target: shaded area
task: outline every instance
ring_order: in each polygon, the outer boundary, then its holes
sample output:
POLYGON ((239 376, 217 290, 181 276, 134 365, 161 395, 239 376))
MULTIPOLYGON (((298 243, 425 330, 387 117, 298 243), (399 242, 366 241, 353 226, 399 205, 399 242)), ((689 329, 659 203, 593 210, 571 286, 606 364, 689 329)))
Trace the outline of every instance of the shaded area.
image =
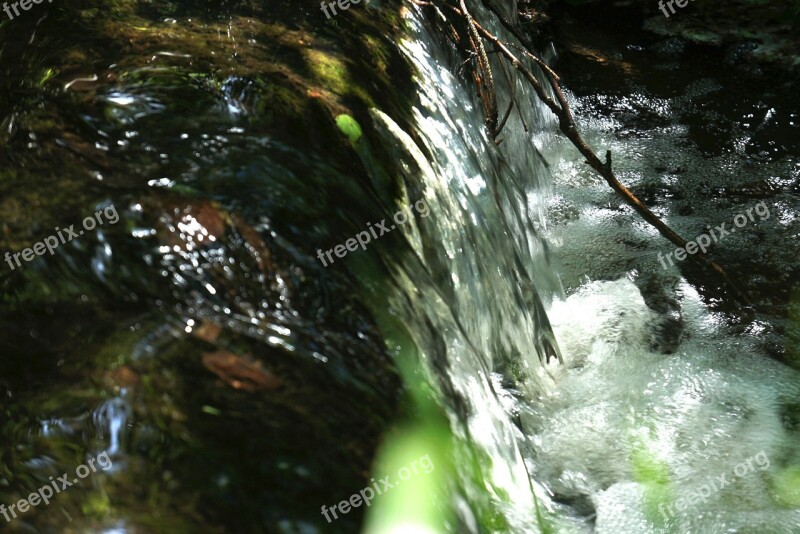
MULTIPOLYGON (((14 521, 8 528, 63 532, 116 527, 131 532, 174 531, 315 531, 325 524, 318 510, 364 486, 380 435, 396 414, 401 384, 359 287, 345 268, 321 268, 315 251, 345 241, 368 220, 377 220, 397 191, 379 145, 371 148, 386 182, 373 184, 333 119, 342 113, 364 119, 377 100, 397 117, 407 114, 403 83, 409 75, 391 42, 400 25, 395 6, 355 10, 327 23, 315 2, 269 5, 252 3, 86 2, 49 5, 0 27, 0 250, 16 252, 108 205, 115 205, 121 217, 19 268, 2 272, 0 441, 5 444, 0 465, 0 503, 11 503, 106 449, 115 467, 68 490, 53 503, 14 521)), ((340 531, 356 531, 362 509, 337 521, 340 531)))

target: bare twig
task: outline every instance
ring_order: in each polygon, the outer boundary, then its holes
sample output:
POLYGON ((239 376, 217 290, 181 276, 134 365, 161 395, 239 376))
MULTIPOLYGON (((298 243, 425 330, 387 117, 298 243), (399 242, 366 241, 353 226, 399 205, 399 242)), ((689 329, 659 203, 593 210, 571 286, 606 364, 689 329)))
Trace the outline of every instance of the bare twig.
MULTIPOLYGON (((510 89, 510 95, 509 104, 507 109, 497 128, 495 135, 495 139, 500 134, 510 115, 515 104, 516 96, 516 84, 507 71, 505 64, 501 62, 501 69, 508 84, 510 89)), ((496 141, 497 144, 502 141, 496 141)))
POLYGON ((486 118, 486 125, 494 137, 497 131, 498 113, 493 76, 490 63, 483 44, 483 40, 479 36, 476 28, 476 24, 466 7, 465 0, 459 0, 464 19, 467 24, 470 44, 477 58, 478 68, 473 71, 473 76, 476 82, 477 89, 483 105, 486 118))

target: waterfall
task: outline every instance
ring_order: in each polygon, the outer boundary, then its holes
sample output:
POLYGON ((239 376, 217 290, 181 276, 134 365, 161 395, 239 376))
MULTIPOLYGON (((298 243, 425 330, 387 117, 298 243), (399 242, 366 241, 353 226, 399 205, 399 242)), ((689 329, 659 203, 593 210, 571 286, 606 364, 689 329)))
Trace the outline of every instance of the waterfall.
MULTIPOLYGON (((443 393, 453 428, 489 459, 482 477, 494 501, 490 506, 501 510, 512 532, 536 532, 536 508, 549 500, 545 492, 530 478, 519 445, 525 439, 514 419, 512 390, 533 395, 552 382, 550 373, 560 358, 542 302, 558 291, 558 282, 548 264, 539 228, 544 225, 543 206, 549 183, 546 164, 523 127, 547 131, 552 125, 530 89, 515 78, 516 96, 524 105, 510 117, 499 146, 487 135, 481 110, 469 86, 455 76, 459 59, 431 33, 417 10, 408 13, 409 37, 399 45, 416 70, 418 97, 413 109, 416 131, 406 133, 389 116, 377 110, 372 113, 387 145, 393 146, 402 164, 409 203, 423 197, 432 211, 422 224, 403 227, 415 253, 395 267, 395 310, 404 318, 421 352, 421 363, 443 393)), ((508 93, 499 92, 501 105, 509 101, 508 93)), ((475 524, 475 518, 463 517, 464 525, 475 524)), ((398 260, 387 257, 387 265, 398 260)))
MULTIPOLYGON (((787 406, 800 392, 798 373, 765 358, 754 344, 730 338, 689 284, 679 284, 686 337, 673 355, 653 347, 653 335, 663 317, 648 307, 631 276, 604 282, 581 282, 567 299, 550 262, 544 237, 550 230, 547 201, 554 189, 550 168, 542 153, 555 163, 575 169, 583 163, 557 135, 554 120, 529 87, 492 57, 500 113, 504 112, 513 93, 521 106, 512 112, 497 144, 486 132, 481 106, 456 54, 425 21, 416 7, 407 11, 408 36, 399 46, 416 72, 417 98, 413 108, 414 131, 404 131, 391 117, 375 109, 371 115, 387 146, 392 147, 403 171, 406 205, 424 197, 431 215, 402 228, 414 254, 385 257, 395 284, 391 310, 403 320, 420 352, 417 364, 438 391, 455 436, 471 446, 460 454, 480 457, 480 481, 459 472, 461 494, 455 498, 461 527, 476 532, 486 528, 481 518, 499 513, 504 518, 497 532, 674 532, 761 528, 784 532, 800 522, 797 512, 783 509, 771 498, 771 482, 759 473, 693 503, 683 502, 682 495, 702 495, 708 480, 762 457, 781 461, 776 477, 791 477, 797 460, 785 451, 794 436, 778 423, 787 406), (730 414, 734 412, 758 414, 748 425, 730 414), (676 515, 676 505, 690 511, 676 515)), ((587 267, 594 257, 606 261, 614 252, 604 251, 583 223, 572 227, 568 249, 587 267)), ((514 40, 480 4, 470 8, 488 29, 508 42, 514 40)), ((579 197, 575 210, 593 213, 592 201, 579 197)), ((652 230, 631 224, 640 237, 654 239, 652 230)))

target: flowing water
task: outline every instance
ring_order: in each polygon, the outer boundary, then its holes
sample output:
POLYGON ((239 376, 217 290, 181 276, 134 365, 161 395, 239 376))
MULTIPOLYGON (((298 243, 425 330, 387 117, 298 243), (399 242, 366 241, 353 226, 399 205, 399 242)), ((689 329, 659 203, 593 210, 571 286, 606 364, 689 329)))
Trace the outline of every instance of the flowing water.
MULTIPOLYGON (((742 310, 725 303, 711 278, 689 266, 663 268, 657 256, 670 250, 653 229, 637 219, 556 132, 556 124, 526 83, 492 57, 502 111, 513 94, 518 103, 497 143, 487 135, 481 108, 458 57, 416 7, 405 6, 394 59, 375 45, 379 37, 350 31, 345 16, 311 36, 299 24, 315 10, 218 14, 178 3, 167 18, 143 10, 118 49, 92 33, 103 26, 90 17, 83 27, 31 20, 30 46, 10 45, 0 57, 5 73, 0 114, 7 166, 4 199, 18 194, 23 183, 53 196, 1 204, 14 232, 40 235, 113 202, 122 220, 1 279, 8 304, 2 315, 2 373, 0 503, 12 500, 103 450, 115 461, 113 470, 45 510, 14 523, 45 532, 69 529, 89 532, 212 531, 349 532, 360 528, 355 513, 327 526, 318 509, 362 488, 376 446, 403 394, 394 366, 406 361, 405 381, 420 380, 445 415, 455 446, 446 497, 455 513, 451 532, 797 532, 800 412, 790 296, 799 266, 792 240, 798 235, 796 116, 779 97, 748 93, 727 141, 711 141, 703 123, 725 124, 714 107, 723 74, 687 73, 676 87, 606 91, 601 78, 573 79, 598 90, 568 93, 587 139, 599 152, 611 147, 621 178, 647 199, 680 232, 691 238, 765 200, 771 215, 724 239, 714 251, 752 284, 765 306, 742 310), (307 79, 309 100, 328 99, 345 74, 373 82, 371 111, 358 117, 365 135, 348 143, 318 104, 303 109, 305 125, 281 115, 301 108, 280 85, 307 79), (323 267, 314 255, 421 200, 428 208, 363 250, 323 267), (410 73, 409 88, 388 90, 358 60, 334 60, 296 44, 334 47, 330 34, 369 51, 398 79, 410 73), (15 81, 11 65, 24 64, 41 79, 15 81), (35 230, 23 227, 23 205, 37 212, 35 230), (52 52, 62 42, 85 43, 85 51, 52 52), (291 72, 271 62, 281 59, 303 65, 291 72), (411 110, 396 104, 405 90, 411 110), (699 292, 684 276, 703 281, 699 292), (342 156, 357 153, 361 165, 342 156)), ((513 41, 477 4, 473 9, 494 33, 513 41)))
MULTIPOLYGON (((767 306, 753 313, 716 311, 673 267, 665 269, 656 257, 665 250, 656 231, 637 219, 555 132, 555 124, 531 91, 513 73, 518 101, 534 104, 520 116, 513 113, 497 148, 480 127, 481 109, 461 80, 453 79, 459 63, 411 17, 414 38, 402 46, 418 71, 417 136, 432 158, 413 166, 406 179, 410 182, 422 178, 433 215, 425 221, 417 251, 434 287, 419 283, 427 277, 408 267, 401 284, 412 332, 432 332, 418 340, 431 371, 446 391, 465 433, 490 459, 485 478, 513 532, 534 532, 551 524, 558 531, 635 532, 797 532, 800 514, 775 498, 776 481, 797 472, 797 397, 800 392, 800 374, 769 357, 783 314, 767 306), (557 349, 551 343, 551 324, 564 363, 548 362, 557 349), (546 261, 547 242, 551 245, 556 270, 546 261), (537 521, 536 506, 548 511, 537 521)), ((680 111, 686 105, 701 109, 703 96, 721 90, 713 78, 689 81, 684 90, 671 98, 657 98, 644 91, 616 98, 592 95, 571 100, 592 145, 612 148, 621 177, 629 186, 668 189, 673 184, 697 193, 772 179, 794 184, 797 165, 792 144, 796 125, 783 108, 783 151, 754 172, 748 153, 754 152, 753 135, 744 130, 735 140, 737 149, 714 157, 688 145, 680 111), (656 117, 627 135, 615 135, 626 126, 603 114, 605 105, 656 117)), ((726 246, 779 263, 780 277, 791 283, 798 261, 791 238, 797 235, 797 196, 788 186, 769 199, 771 215, 762 207, 750 234, 731 235, 726 246)), ((756 204, 752 197, 715 200, 712 206, 694 203, 689 217, 680 217, 674 206, 659 207, 661 215, 688 237, 706 224, 728 221, 756 204)), ((413 146, 411 140, 397 134, 398 142, 413 146)), ((501 111, 510 95, 501 95, 501 111)))

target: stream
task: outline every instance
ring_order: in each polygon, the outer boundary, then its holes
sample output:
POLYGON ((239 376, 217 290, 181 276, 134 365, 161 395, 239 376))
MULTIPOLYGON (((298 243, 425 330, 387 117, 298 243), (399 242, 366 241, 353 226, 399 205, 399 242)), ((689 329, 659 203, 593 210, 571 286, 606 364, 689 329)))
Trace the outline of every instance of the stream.
MULTIPOLYGON (((797 81, 781 70, 749 65, 740 46, 723 49, 644 32, 618 6, 577 17, 562 13, 542 56, 559 72, 579 128, 599 155, 610 149, 618 177, 677 232, 691 241, 727 223, 707 244, 712 255, 749 290, 753 306, 734 301, 711 270, 677 258, 673 247, 629 208, 582 159, 526 81, 492 54, 500 111, 517 102, 496 142, 485 128, 484 111, 461 59, 424 8, 407 2, 363 2, 328 20, 313 1, 263 7, 246 2, 111 2, 107 8, 87 0, 0 22, 0 254, 19 252, 73 224, 82 234, 0 273, 0 502, 9 505, 94 458, 109 462, 47 503, 0 524, 10 532, 202 532, 795 533, 800 531, 800 262, 795 241, 800 233, 800 134, 797 81), (331 522, 324 510, 424 456, 431 468, 331 522), (89 230, 84 218, 96 213, 107 218, 89 230)), ((517 42, 481 2, 467 2, 474 16, 506 42, 517 42)))

